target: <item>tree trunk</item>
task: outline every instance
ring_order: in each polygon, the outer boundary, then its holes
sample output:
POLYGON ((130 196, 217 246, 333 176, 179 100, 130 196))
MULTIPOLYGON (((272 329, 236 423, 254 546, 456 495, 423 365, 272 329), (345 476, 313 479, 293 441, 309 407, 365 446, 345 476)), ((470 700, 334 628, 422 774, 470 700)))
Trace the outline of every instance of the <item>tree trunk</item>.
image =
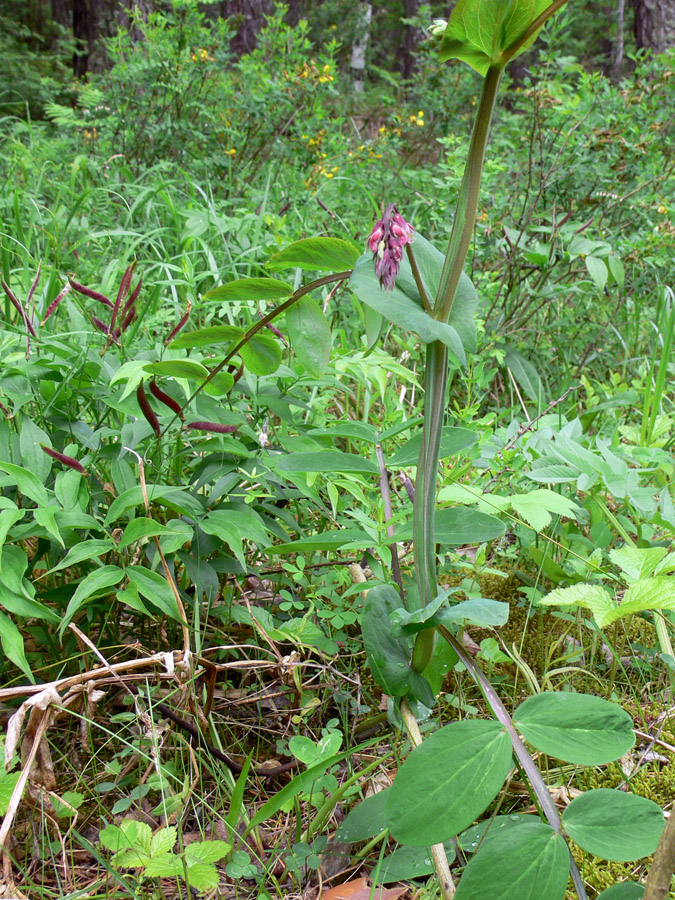
POLYGON ((236 58, 252 51, 257 46, 257 37, 265 22, 265 17, 270 11, 270 0, 225 0, 221 5, 222 14, 224 18, 231 18, 237 31, 230 45, 231 51, 236 58))
POLYGON ((655 53, 660 53, 675 45, 675 0, 633 0, 635 15, 634 29, 637 47, 650 49, 655 53))
MULTIPOLYGON (((417 27, 407 23, 404 28, 402 63, 402 73, 405 79, 411 78, 414 72, 416 64, 415 53, 423 35, 422 31, 417 27)), ((420 0, 405 0, 405 19, 411 19, 415 17, 419 10, 420 0)))
POLYGON ((93 39, 92 17, 89 0, 74 0, 72 11, 72 23, 73 35, 76 41, 76 48, 73 58, 73 70, 76 77, 82 77, 87 73, 90 53, 92 49, 93 39))
POLYGON ((367 0, 361 0, 357 30, 352 46, 351 65, 353 80, 353 88, 355 95, 363 91, 366 61, 366 54, 369 38, 372 15, 372 3, 367 0))

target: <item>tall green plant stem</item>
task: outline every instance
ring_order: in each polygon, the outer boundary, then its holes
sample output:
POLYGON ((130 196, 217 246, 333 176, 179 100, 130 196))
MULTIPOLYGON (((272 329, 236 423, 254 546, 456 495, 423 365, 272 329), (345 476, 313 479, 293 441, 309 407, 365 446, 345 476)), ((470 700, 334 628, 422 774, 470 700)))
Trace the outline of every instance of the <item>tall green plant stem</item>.
POLYGON ((441 275, 434 307, 435 318, 447 324, 451 313, 456 291, 465 263, 473 232, 480 190, 482 171, 490 125, 504 64, 499 63, 489 67, 485 78, 464 172, 448 247, 441 275))
MULTIPOLYGON (((448 349, 443 343, 434 342, 427 345, 425 375, 425 403, 423 437, 417 468, 417 479, 413 518, 413 537, 416 578, 420 605, 425 606, 437 595, 435 541, 435 513, 440 443, 445 412, 448 375, 448 349)), ((434 318, 448 323, 455 295, 471 241, 479 195, 484 155, 503 65, 499 64, 488 69, 475 122, 449 243, 434 305, 434 318)), ((435 637, 433 630, 423 630, 416 638, 411 666, 417 671, 423 671, 432 656, 435 637)))

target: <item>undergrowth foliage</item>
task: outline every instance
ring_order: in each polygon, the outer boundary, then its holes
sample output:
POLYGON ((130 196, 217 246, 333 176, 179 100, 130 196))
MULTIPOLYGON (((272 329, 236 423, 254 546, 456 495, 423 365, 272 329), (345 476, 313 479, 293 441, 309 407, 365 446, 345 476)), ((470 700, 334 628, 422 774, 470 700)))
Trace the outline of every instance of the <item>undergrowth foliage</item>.
POLYGON ((632 79, 615 86, 564 55, 565 10, 533 41, 562 2, 463 0, 423 48, 419 80, 349 105, 335 28, 317 45, 305 20, 289 26, 282 6, 269 18, 255 51, 235 62, 228 57, 229 24, 207 19, 196 3, 179 0, 137 24, 142 41, 120 31, 106 46, 112 68, 63 95, 45 81, 41 101, 50 123, 10 118, 3 136, 0 451, 0 628, 5 767, 0 776, 2 887, 38 896, 173 896, 177 890, 285 898, 339 877, 358 898, 378 885, 427 879, 423 896, 555 900, 601 891, 602 900, 666 897, 670 876, 660 857, 670 838, 660 792, 632 788, 666 778, 675 735, 664 700, 675 686, 672 407, 669 385, 675 312, 668 257, 674 240, 667 186, 672 171, 672 55, 638 62, 632 79), (538 54, 537 79, 511 86, 506 63, 527 47, 538 54))

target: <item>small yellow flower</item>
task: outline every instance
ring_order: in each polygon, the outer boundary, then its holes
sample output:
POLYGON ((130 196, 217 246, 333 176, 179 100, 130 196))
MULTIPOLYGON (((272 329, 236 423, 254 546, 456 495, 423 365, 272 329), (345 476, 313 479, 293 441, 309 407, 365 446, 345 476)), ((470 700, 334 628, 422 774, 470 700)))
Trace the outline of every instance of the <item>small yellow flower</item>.
POLYGON ((665 205, 661 204, 658 208, 658 213, 662 215, 666 214, 668 211, 667 207, 665 205))
POLYGON ((381 126, 378 130, 380 134, 384 134, 388 131, 387 130, 386 126, 381 126))
POLYGON ((232 157, 234 157, 236 155, 237 151, 235 148, 231 148, 226 152, 232 157))

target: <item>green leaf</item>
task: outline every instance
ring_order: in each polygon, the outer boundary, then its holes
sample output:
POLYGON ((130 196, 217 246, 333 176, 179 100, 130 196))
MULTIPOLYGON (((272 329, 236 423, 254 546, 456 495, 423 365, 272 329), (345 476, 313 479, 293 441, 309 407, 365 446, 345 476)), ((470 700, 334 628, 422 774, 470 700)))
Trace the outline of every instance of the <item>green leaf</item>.
POLYGON ((500 63, 503 52, 514 46, 518 47, 516 56, 530 46, 536 38, 536 32, 526 41, 522 40, 528 27, 550 4, 550 0, 457 0, 441 42, 439 57, 442 61, 453 58, 463 60, 484 77, 490 65, 500 63))
POLYGON ((510 370, 519 386, 521 387, 529 398, 539 409, 543 404, 543 386, 540 375, 532 363, 519 353, 513 350, 509 350, 505 356, 505 364, 510 370))
POLYGON ((208 376, 209 371, 205 366, 198 362, 190 359, 179 359, 175 360, 165 360, 145 364, 145 371, 152 375, 179 378, 184 378, 194 380, 202 380, 208 376))
POLYGON ((177 829, 171 825, 160 829, 152 836, 150 846, 150 854, 152 857, 171 851, 175 844, 177 839, 177 829))
POLYGON ((183 863, 180 857, 171 853, 164 853, 147 860, 144 873, 146 877, 184 877, 184 868, 183 863))
POLYGON ((483 820, 469 827, 457 836, 457 840, 460 846, 466 853, 473 854, 479 849, 488 831, 499 831, 525 825, 533 821, 540 821, 538 817, 527 814, 512 814, 497 815, 483 820))
POLYGON ((542 489, 537 489, 526 494, 516 495, 511 498, 511 505, 514 511, 530 525, 535 531, 539 532, 550 525, 552 521, 551 513, 561 516, 573 518, 580 507, 572 500, 553 491, 542 489))
POLYGON ((585 259, 585 264, 591 278, 600 292, 603 292, 608 280, 608 271, 607 266, 602 259, 588 254, 585 259))
POLYGON ((458 546, 468 544, 483 543, 501 537, 506 531, 505 526, 497 517, 468 508, 458 507, 439 509, 436 514, 435 527, 435 541, 445 545, 458 546))
POLYGON ((566 588, 557 588, 538 601, 538 605, 551 606, 578 606, 590 610, 599 626, 603 627, 612 620, 611 616, 616 609, 616 605, 607 591, 599 585, 583 584, 579 584, 566 588))
POLYGON ((446 609, 440 610, 433 618, 434 623, 446 625, 455 624, 468 624, 480 627, 500 627, 507 623, 510 610, 508 603, 485 598, 476 597, 453 605, 446 609))
POLYGON ((49 570, 46 574, 50 574, 68 567, 75 566, 84 561, 96 559, 105 554, 116 547, 115 542, 110 539, 91 539, 77 544, 71 548, 63 559, 55 566, 49 570))
POLYGON ((244 333, 243 328, 227 325, 215 325, 189 332, 182 332, 169 345, 172 350, 202 347, 209 347, 215 344, 224 343, 231 344, 240 339, 244 333))
POLYGON ((21 456, 21 461, 24 467, 35 475, 44 484, 47 480, 53 464, 53 459, 43 451, 41 444, 52 449, 52 443, 48 434, 28 418, 24 418, 20 428, 19 444, 21 456))
POLYGON ((140 594, 156 606, 165 614, 176 621, 182 622, 173 591, 166 579, 157 573, 140 566, 129 566, 126 570, 130 583, 134 585, 140 594))
POLYGON ((526 740, 536 748, 550 756, 572 763, 591 766, 604 764, 620 758, 634 745, 633 723, 629 714, 616 704, 593 695, 567 692, 543 692, 529 698, 520 705, 513 716, 514 723, 526 740))
POLYGON ((368 663, 375 679, 389 696, 396 697, 405 696, 411 693, 429 707, 433 705, 433 695, 427 682, 421 675, 413 670, 410 664, 412 643, 409 637, 400 633, 400 629, 396 629, 390 618, 393 612, 402 608, 403 603, 396 589, 390 585, 377 585, 369 590, 365 598, 362 617, 362 632, 368 663))
POLYGON ((327 369, 330 358, 332 340, 330 327, 322 310, 316 301, 304 295, 286 311, 286 319, 289 340, 299 360, 311 377, 320 378, 327 369))
MULTIPOLYGON (((478 433, 467 428, 452 426, 447 426, 442 429, 441 444, 439 458, 446 458, 457 454, 476 443, 478 439, 478 433)), ((403 467, 417 464, 423 436, 419 431, 386 460, 389 468, 403 467)))
MULTIPOLYGON (((427 876, 434 873, 434 864, 428 847, 406 846, 400 847, 384 858, 371 875, 372 880, 379 885, 398 881, 406 881, 427 876)), ((446 855, 451 865, 455 858, 455 847, 450 841, 445 846, 446 855)), ((373 895, 376 900, 378 892, 374 890, 373 895)))
POLYGON ((21 493, 28 497, 40 506, 47 506, 49 503, 49 497, 47 492, 41 479, 30 471, 26 469, 8 462, 0 461, 0 470, 8 474, 21 493))
POLYGON ((323 450, 321 451, 296 452, 270 459, 269 461, 278 471, 287 472, 300 472, 304 473, 317 472, 333 474, 338 473, 356 472, 379 475, 379 468, 376 462, 367 457, 335 450, 323 450))
POLYGON ((340 842, 349 843, 364 841, 378 834, 387 827, 386 816, 385 812, 389 788, 385 788, 361 801, 349 812, 338 828, 336 834, 336 840, 340 842))
POLYGON ((309 271, 342 271, 352 269, 360 254, 358 249, 348 242, 341 239, 329 237, 314 237, 300 240, 293 243, 269 259, 265 267, 271 271, 276 271, 292 268, 298 268, 309 271))
POLYGON ((597 900, 639 900, 643 897, 645 889, 643 885, 633 882, 626 881, 611 886, 598 895, 597 900))
POLYGON ((58 543, 63 547, 65 546, 58 527, 55 516, 61 511, 59 506, 51 505, 37 507, 34 511, 34 518, 37 524, 46 530, 49 535, 58 543))
POLYGON ((0 816, 5 816, 14 790, 21 776, 21 772, 7 773, 2 766, 0 769, 0 816))
POLYGON ((216 510, 210 512, 198 522, 200 529, 207 534, 214 535, 224 542, 232 551, 242 567, 246 570, 246 563, 243 550, 242 535, 236 524, 237 512, 229 510, 216 510))
POLYGON ((214 863, 225 857, 232 850, 232 845, 222 840, 206 840, 204 841, 196 841, 187 845, 185 851, 187 861, 189 866, 193 862, 214 863))
POLYGON ((257 333, 250 338, 238 351, 247 369, 255 375, 260 376, 272 374, 279 368, 282 360, 282 350, 277 340, 272 335, 257 333))
POLYGON ((352 529, 343 529, 339 531, 327 532, 307 537, 291 542, 269 547, 267 551, 272 554, 283 554, 322 551, 335 551, 356 540, 372 540, 363 532, 352 529))
POLYGON ((293 286, 275 279, 259 277, 261 278, 249 278, 236 280, 219 286, 205 294, 203 299, 208 301, 231 302, 262 301, 283 299, 293 294, 293 286))
POLYGON ((610 560, 620 568, 631 582, 652 575, 660 562, 664 559, 668 552, 666 547, 640 548, 627 545, 621 548, 609 550, 610 560))
POLYGON ((11 507, 4 508, 0 510, 0 548, 4 544, 8 533, 13 526, 15 524, 23 518, 25 514, 25 510, 17 508, 13 503, 11 507))
MULTIPOLYGON (((188 490, 172 486, 148 483, 146 487, 149 500, 151 504, 159 504, 169 507, 182 515, 186 515, 192 518, 197 518, 204 514, 203 499, 188 490)), ((142 485, 138 484, 122 492, 113 502, 110 506, 104 524, 109 526, 116 522, 120 516, 132 509, 144 505, 144 497, 142 485)))
POLYGON ((563 900, 569 876, 570 856, 565 840, 548 825, 536 820, 524 822, 517 828, 489 831, 482 845, 466 866, 455 896, 456 900, 514 900, 563 900))
POLYGON ((120 540, 119 547, 120 550, 124 549, 130 545, 146 538, 172 533, 172 529, 150 518, 141 516, 131 520, 125 529, 120 540))
POLYGON ((623 596, 620 606, 613 608, 609 621, 646 610, 675 610, 675 579, 671 576, 657 576, 642 579, 632 584, 623 596))
POLYGON ((663 812, 657 804, 646 798, 616 790, 598 789, 585 792, 570 803, 563 814, 563 825, 570 838, 586 851, 607 860, 618 861, 633 861, 649 855, 655 850, 665 826, 663 812))
POLYGON ((511 742, 506 730, 496 721, 466 720, 449 724, 425 739, 421 745, 412 751, 400 769, 390 790, 387 806, 388 824, 393 837, 401 843, 423 846, 444 842, 471 824, 486 808, 499 791, 511 767, 511 742))
POLYGON ((35 679, 25 655, 23 638, 19 630, 12 620, 0 611, 0 641, 5 656, 25 674, 31 683, 35 684, 35 679))
POLYGON ((59 629, 59 635, 63 633, 68 624, 83 605, 97 594, 110 593, 110 588, 119 583, 124 576, 124 570, 114 565, 107 565, 90 572, 79 584, 68 605, 59 629))
MULTIPOLYGON (((360 301, 375 310, 395 325, 418 335, 422 342, 429 343, 438 340, 447 346, 462 365, 466 362, 466 351, 475 353, 476 337, 474 315, 477 299, 472 282, 462 273, 449 323, 445 324, 433 318, 425 310, 407 258, 403 259, 400 272, 393 290, 383 290, 376 276, 372 254, 366 253, 358 260, 349 282, 349 287, 356 295, 360 301)), ((437 289, 444 256, 419 235, 415 235, 414 252, 429 302, 433 303, 437 289)))
POLYGON ((206 891, 216 889, 219 884, 219 876, 218 871, 214 865, 207 863, 188 863, 189 866, 188 875, 191 886, 195 888, 199 891, 206 891))

